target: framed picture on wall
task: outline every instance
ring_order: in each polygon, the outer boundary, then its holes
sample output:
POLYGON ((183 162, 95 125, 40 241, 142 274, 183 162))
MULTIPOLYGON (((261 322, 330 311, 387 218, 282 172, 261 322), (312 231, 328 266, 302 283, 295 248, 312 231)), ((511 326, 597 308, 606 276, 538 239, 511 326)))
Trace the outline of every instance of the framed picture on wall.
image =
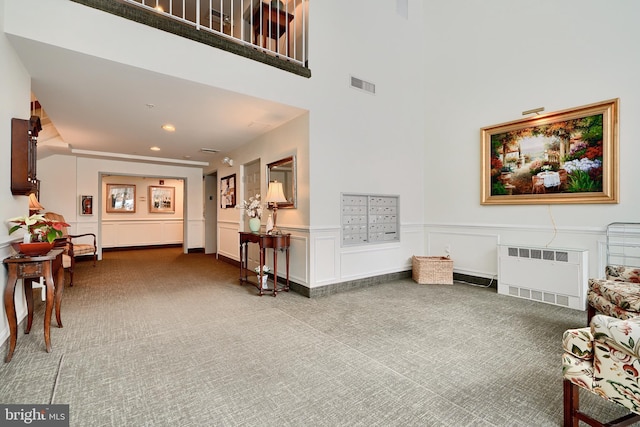
POLYGON ((148 208, 150 213, 175 213, 175 187, 161 186, 148 186, 148 208))
POLYGON ((561 204, 618 203, 619 194, 618 173, 618 127, 619 99, 606 101, 561 111, 543 114, 481 129, 481 204, 561 204))
POLYGON ((107 213, 135 213, 136 209, 136 186, 129 184, 106 184, 106 202, 105 204, 107 213))
POLYGON ((93 196, 91 195, 81 195, 80 198, 80 214, 83 215, 93 215, 93 196))
POLYGON ((222 178, 220 184, 220 194, 221 208, 224 209, 228 208, 232 208, 236 206, 236 174, 235 174, 222 178))

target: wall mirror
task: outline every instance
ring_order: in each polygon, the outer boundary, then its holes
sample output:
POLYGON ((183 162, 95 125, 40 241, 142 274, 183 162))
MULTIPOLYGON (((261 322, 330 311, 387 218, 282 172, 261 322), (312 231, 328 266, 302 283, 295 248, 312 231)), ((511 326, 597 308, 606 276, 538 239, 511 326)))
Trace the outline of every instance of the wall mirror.
POLYGON ((275 181, 282 182, 284 194, 288 202, 284 203, 278 203, 278 208, 297 208, 296 185, 296 156, 291 156, 268 164, 266 172, 267 182, 267 189, 269 182, 275 181))

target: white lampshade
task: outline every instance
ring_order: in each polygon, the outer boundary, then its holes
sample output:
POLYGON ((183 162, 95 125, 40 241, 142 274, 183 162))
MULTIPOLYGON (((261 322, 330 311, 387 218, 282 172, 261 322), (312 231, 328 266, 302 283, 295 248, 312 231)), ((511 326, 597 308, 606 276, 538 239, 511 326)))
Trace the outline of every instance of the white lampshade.
POLYGON ((36 197, 35 193, 30 193, 29 196, 29 210, 32 211, 36 211, 43 210, 44 208, 39 202, 37 198, 36 197))
POLYGON ((286 203, 287 201, 286 197, 284 196, 282 183, 275 181, 269 183, 268 192, 265 201, 268 203, 286 203))

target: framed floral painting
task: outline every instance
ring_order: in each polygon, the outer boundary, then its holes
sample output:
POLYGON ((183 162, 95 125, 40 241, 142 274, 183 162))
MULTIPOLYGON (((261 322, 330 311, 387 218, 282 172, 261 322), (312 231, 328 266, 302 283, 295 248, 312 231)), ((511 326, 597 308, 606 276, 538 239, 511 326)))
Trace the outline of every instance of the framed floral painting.
POLYGON ((502 204, 561 204, 584 203, 619 203, 618 174, 618 127, 619 99, 607 101, 487 127, 481 129, 481 205, 502 204))

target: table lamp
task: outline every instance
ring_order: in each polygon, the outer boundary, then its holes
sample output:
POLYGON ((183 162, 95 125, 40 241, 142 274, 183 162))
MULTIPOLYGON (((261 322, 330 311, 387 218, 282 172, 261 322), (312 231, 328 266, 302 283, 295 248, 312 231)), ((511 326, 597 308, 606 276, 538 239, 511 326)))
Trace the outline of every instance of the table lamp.
POLYGON ((32 215, 38 213, 39 211, 44 209, 45 208, 41 205, 36 197, 35 193, 30 193, 29 196, 29 215, 32 215))
POLYGON ((282 183, 277 181, 269 182, 268 192, 265 201, 268 203, 273 203, 273 228, 270 234, 281 234, 277 227, 277 215, 278 203, 284 203, 288 201, 284 195, 282 183))

